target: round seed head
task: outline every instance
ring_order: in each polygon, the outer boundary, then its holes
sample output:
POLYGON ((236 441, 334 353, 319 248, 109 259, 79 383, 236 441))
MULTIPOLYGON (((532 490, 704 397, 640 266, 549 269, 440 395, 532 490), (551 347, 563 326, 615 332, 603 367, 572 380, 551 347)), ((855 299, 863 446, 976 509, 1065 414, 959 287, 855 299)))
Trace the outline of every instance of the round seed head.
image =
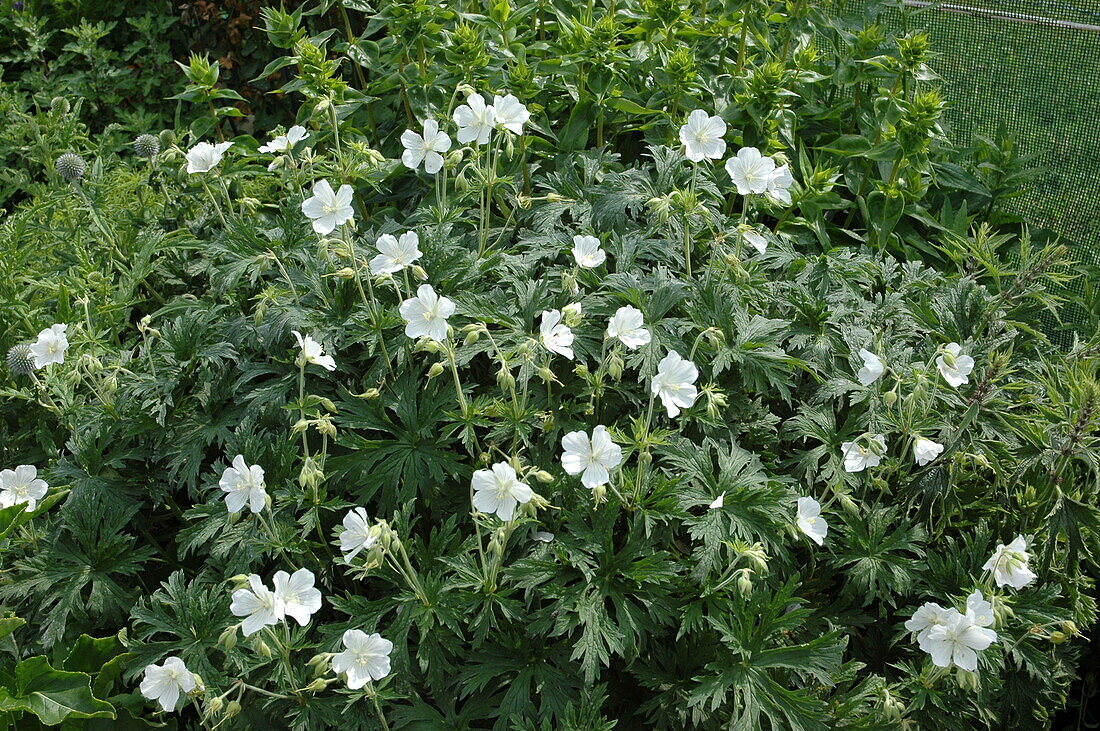
POLYGON ((86 170, 86 163, 80 156, 70 152, 71 153, 65 153, 58 157, 55 163, 55 168, 62 178, 69 182, 79 181, 83 176, 86 170))
POLYGON ((66 98, 58 96, 53 98, 51 101, 51 110, 55 113, 62 116, 68 114, 71 108, 70 103, 66 98))
POLYGON ((30 346, 26 344, 17 344, 9 349, 6 358, 7 365, 11 373, 18 375, 25 375, 34 371, 35 367, 35 361, 30 346))
POLYGON ((156 136, 149 134, 142 134, 136 138, 133 144, 134 150, 137 155, 144 158, 151 158, 157 155, 160 150, 160 141, 156 136))

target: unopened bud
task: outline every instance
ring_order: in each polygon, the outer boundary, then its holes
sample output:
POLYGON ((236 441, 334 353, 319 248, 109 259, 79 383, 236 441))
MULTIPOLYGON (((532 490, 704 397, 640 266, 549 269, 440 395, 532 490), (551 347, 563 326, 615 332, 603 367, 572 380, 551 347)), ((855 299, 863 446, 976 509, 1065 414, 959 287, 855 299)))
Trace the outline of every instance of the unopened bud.
POLYGON ((891 407, 897 402, 898 396, 896 390, 892 390, 884 394, 884 399, 885 404, 889 407, 891 407))
POLYGON ((219 637, 218 644, 223 647, 228 651, 232 651, 235 647, 237 642, 237 630, 239 625, 232 625, 232 626, 223 631, 219 637))
POLYGON ((513 388, 515 385, 515 379, 508 368, 502 365, 497 374, 496 379, 499 386, 503 389, 507 390, 513 388))
POLYGON ((624 360, 616 353, 611 355, 608 361, 607 371, 609 376, 616 381, 620 380, 624 369, 624 360))
POLYGON ((1068 638, 1069 640, 1069 635, 1060 631, 1052 631, 1049 638, 1053 644, 1060 644, 1064 643, 1068 638))
POLYGON ((543 366, 538 369, 537 373, 540 379, 547 383, 557 382, 557 379, 551 369, 545 366, 543 366))
POLYGON ((750 569, 741 569, 736 583, 738 590, 743 597, 747 597, 751 594, 753 586, 750 576, 752 572, 750 569))
POLYGON ((582 363, 574 366, 574 373, 579 376, 583 378, 588 376, 589 372, 588 366, 582 363))
POLYGON ((475 343, 479 340, 480 334, 480 330, 471 330, 466 336, 463 341, 463 344, 467 346, 471 345, 475 343))
POLYGON ((444 372, 444 366, 440 363, 436 362, 429 369, 427 373, 427 377, 429 380, 434 378, 440 375, 444 372))
POLYGON ((317 693, 325 690, 327 686, 326 681, 322 678, 317 678, 307 685, 305 689, 310 692, 317 693))
POLYGON ((552 474, 545 470, 539 470, 534 473, 535 479, 541 483, 546 484, 552 483, 555 480, 552 474))
POLYGON ((426 281, 428 279, 428 275, 426 271, 420 265, 413 264, 410 268, 415 278, 422 281, 426 281))
POLYGON ((273 654, 269 646, 261 639, 257 639, 253 641, 253 649, 262 659, 270 659, 273 655, 273 654))
POLYGON ((334 273, 334 276, 344 279, 350 279, 355 277, 356 275, 355 271, 349 267, 344 267, 334 273))

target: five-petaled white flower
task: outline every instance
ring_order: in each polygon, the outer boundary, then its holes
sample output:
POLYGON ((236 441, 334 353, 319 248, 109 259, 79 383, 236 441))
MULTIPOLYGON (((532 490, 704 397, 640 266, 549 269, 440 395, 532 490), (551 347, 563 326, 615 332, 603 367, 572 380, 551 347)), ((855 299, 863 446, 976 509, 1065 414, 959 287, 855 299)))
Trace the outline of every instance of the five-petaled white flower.
POLYGON ((504 522, 512 519, 517 504, 526 503, 532 499, 533 491, 528 485, 519 481, 515 469, 505 461, 494 464, 489 470, 478 470, 473 473, 471 484, 474 491, 472 502, 474 508, 482 513, 495 514, 504 522))
POLYGON ((651 382, 651 393, 659 397, 670 417, 678 416, 681 410, 691 407, 699 393, 694 383, 699 374, 698 368, 690 361, 683 358, 675 351, 671 351, 658 363, 658 369, 651 382))
POLYGON ((845 442, 841 445, 845 471, 851 473, 860 472, 867 468, 878 466, 886 449, 884 436, 880 434, 875 434, 868 437, 869 446, 863 446, 859 441, 853 442, 845 442))
POLYGON ((419 242, 418 234, 414 231, 409 231, 397 237, 389 234, 383 234, 376 239, 376 248, 380 253, 370 260, 370 272, 375 275, 396 273, 409 266, 422 256, 422 252, 418 248, 419 242))
POLYGON ((299 142, 309 137, 309 134, 303 126, 299 125, 294 125, 283 135, 276 136, 268 143, 259 147, 258 151, 262 153, 276 153, 289 151, 299 142))
POLYGON ((226 493, 225 502, 230 513, 236 513, 241 511, 247 503, 252 513, 260 513, 266 505, 267 494, 265 490, 264 469, 257 465, 247 465, 242 455, 236 455, 233 460, 231 467, 225 469, 219 483, 219 487, 226 493))
POLYGON ((725 154, 726 144, 723 137, 726 132, 726 124, 722 118, 717 116, 709 116, 705 110, 697 109, 690 113, 686 122, 679 130, 679 138, 684 147, 685 155, 691 162, 699 162, 705 159, 719 159, 725 154))
POLYGON ((596 268, 606 261, 606 253, 601 247, 601 242, 595 237, 587 235, 574 235, 573 240, 574 244, 572 253, 577 264, 583 268, 596 268))
POLYGON ((31 353, 34 361, 35 368, 40 369, 52 363, 63 363, 65 353, 69 346, 66 333, 67 324, 55 324, 49 328, 41 330, 37 337, 37 342, 30 346, 31 353))
POLYGON ((225 153, 234 144, 230 142, 225 142, 214 145, 207 142, 199 142, 188 151, 185 155, 187 162, 187 172, 191 174, 200 173, 206 173, 219 164, 225 153))
POLYGON ((905 622, 906 629, 917 634, 918 644, 922 644, 933 627, 937 626, 942 623, 946 610, 938 604, 933 602, 927 602, 916 610, 910 619, 905 622))
POLYGON ((195 690, 197 683, 195 676, 186 667, 181 658, 173 656, 166 659, 162 666, 151 664, 146 666, 143 679, 139 687, 142 694, 145 698, 158 702, 164 711, 169 712, 174 710, 181 692, 185 694, 195 690))
POLYGON ((934 664, 940 667, 949 667, 952 663, 964 670, 973 672, 977 670, 977 652, 985 649, 998 638, 994 631, 977 625, 965 615, 952 608, 946 610, 941 617, 939 623, 929 629, 923 640, 918 640, 921 649, 930 654, 934 664))
POLYGON ((523 126, 530 118, 530 111, 514 95, 509 93, 505 96, 494 95, 492 107, 495 111, 495 118, 496 124, 518 135, 523 134, 523 126))
POLYGON ((333 656, 331 662, 334 672, 338 674, 345 673, 349 689, 355 690, 363 687, 371 680, 380 680, 388 675, 391 669, 390 654, 393 648, 393 644, 376 633, 369 635, 359 629, 352 629, 344 632, 342 639, 345 650, 333 656))
POLYGON ((977 590, 967 597, 966 610, 966 616, 976 625, 982 627, 988 627, 993 624, 994 616, 991 603, 985 599, 981 591, 977 590))
POLYGON ((817 501, 809 497, 800 497, 797 502, 796 527, 821 547, 827 534, 828 528, 827 522, 820 517, 821 507, 817 501))
POLYGON ((863 365, 857 372, 857 378, 863 386, 869 386, 881 377, 885 369, 884 364, 878 356, 871 352, 865 349, 860 349, 857 354, 863 359, 863 365))
POLYGON ((337 368, 335 362, 332 356, 324 354, 323 347, 318 343, 309 335, 304 336, 296 330, 292 331, 302 352, 302 356, 306 363, 311 363, 322 367, 329 371, 333 371, 337 368))
POLYGON ((230 611, 235 616, 245 618, 241 625, 241 630, 246 637, 250 636, 266 626, 277 624, 281 618, 276 609, 276 599, 274 593, 266 587, 260 576, 256 574, 249 574, 247 579, 251 589, 240 588, 233 592, 231 600, 230 611))
POLYGON ((309 622, 311 615, 320 609, 322 602, 321 592, 314 587, 315 579, 314 575, 310 570, 302 568, 289 575, 286 571, 277 571, 273 578, 276 616, 281 619, 288 615, 298 621, 303 626, 309 622))
POLYGON ((944 451, 944 445, 927 439, 919 438, 915 440, 913 448, 913 455, 915 463, 919 466, 925 466, 938 457, 944 451))
POLYGON ((1027 544, 1024 536, 1018 535, 1009 545, 999 544, 994 553, 982 568, 993 572, 994 580, 998 587, 1009 585, 1018 591, 1034 581, 1038 577, 1028 567, 1029 555, 1026 550, 1027 544))
POLYGON ((975 362, 973 358, 967 355, 961 355, 962 348, 958 343, 952 342, 944 347, 945 354, 938 357, 936 363, 940 373, 949 384, 956 388, 968 382, 968 376, 973 370, 975 362))
POLYGON ((354 211, 351 205, 354 191, 350 185, 345 184, 340 187, 339 191, 334 192, 327 180, 320 180, 315 183, 312 190, 312 196, 301 203, 302 212, 311 220, 313 230, 320 235, 327 235, 340 226, 352 220, 354 211))
POLYGON ((610 479, 610 471, 622 463, 622 451, 620 446, 613 442, 607 428, 602 425, 597 425, 590 436, 582 431, 571 432, 562 437, 561 444, 564 452, 561 458, 563 469, 570 475, 580 474, 583 486, 591 489, 608 483, 610 479))
POLYGON ((458 141, 463 144, 473 142, 477 145, 482 145, 488 143, 492 129, 496 123, 496 109, 491 105, 486 105, 485 101, 481 95, 476 93, 468 96, 467 103, 460 106, 453 112, 453 119, 459 128, 457 134, 458 141))
POLYGON ((550 351, 562 355, 571 360, 575 356, 571 346, 574 339, 574 335, 569 327, 562 323, 562 313, 557 309, 541 312, 540 336, 542 344, 550 351))
POLYGON ((434 175, 443 167, 444 161, 443 154, 450 150, 451 140, 448 135, 440 130, 437 120, 428 119, 423 122, 423 135, 419 134, 412 130, 406 130, 401 137, 401 143, 405 149, 402 155, 402 163, 407 167, 414 170, 418 168, 423 161, 425 173, 434 175))
POLYGON ((31 512, 36 509, 38 501, 45 497, 48 490, 48 484, 43 480, 37 477, 37 467, 30 465, 19 465, 14 470, 8 469, 0 471, 0 508, 7 508, 26 503, 26 512, 31 512))
POLYGON ((606 334, 607 338, 616 338, 630 350, 634 350, 649 343, 651 339, 651 334, 644 326, 644 317, 642 312, 635 307, 627 305, 619 308, 610 319, 606 334))
POLYGON ((357 507, 347 513, 342 522, 344 530, 339 534, 340 547, 346 561, 350 562, 359 552, 372 548, 378 540, 379 534, 378 527, 370 523, 366 509, 362 507, 357 507))
POLYGON ((785 164, 774 170, 769 178, 765 193, 771 198, 785 205, 790 205, 792 199, 790 193, 789 188, 794 182, 793 176, 790 171, 789 165, 785 164))
POLYGON ((448 297, 437 295, 432 286, 427 284, 422 284, 418 288, 416 297, 404 300, 400 306, 399 311, 406 323, 405 334, 411 338, 427 337, 438 342, 444 342, 447 337, 447 318, 455 312, 455 305, 448 297))
POLYGON ((725 163, 725 168, 735 185, 740 195, 761 194, 766 192, 771 181, 775 168, 774 160, 766 156, 762 156, 758 149, 753 147, 740 148, 737 154, 725 163))

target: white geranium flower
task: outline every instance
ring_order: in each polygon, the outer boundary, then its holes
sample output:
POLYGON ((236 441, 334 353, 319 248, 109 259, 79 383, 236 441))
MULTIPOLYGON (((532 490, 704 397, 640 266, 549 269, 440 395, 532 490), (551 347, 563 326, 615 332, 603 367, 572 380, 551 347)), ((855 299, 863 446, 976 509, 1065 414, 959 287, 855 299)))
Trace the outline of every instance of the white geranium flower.
POLYGON ((455 311, 455 304, 447 297, 437 295, 432 286, 427 284, 423 284, 418 287, 416 297, 404 300, 400 305, 399 312, 406 322, 405 334, 412 339, 427 337, 438 342, 444 342, 447 337, 447 320, 455 311))
POLYGON ((274 593, 265 586, 260 576, 251 573, 247 578, 251 589, 242 588, 233 592, 230 609, 233 616, 246 617, 240 626, 245 637, 250 636, 266 626, 277 624, 281 617, 276 613, 276 599, 274 593))
POLYGON ((36 370, 53 363, 63 363, 65 353, 69 346, 66 333, 67 324, 55 324, 50 327, 39 332, 36 343, 32 344, 30 348, 36 370))
POLYGON ((606 261, 606 253, 601 247, 601 242, 596 237, 585 235, 575 235, 573 239, 574 245, 572 253, 578 266, 585 268, 596 268, 606 261))
POLYGON ((724 499, 726 492, 724 491, 708 505, 708 509, 713 510, 720 509, 724 507, 724 499))
POLYGON ((967 597, 966 612, 966 616, 976 625, 980 627, 987 627, 991 626, 994 620, 994 616, 991 603, 985 599, 981 591, 975 591, 967 597))
POLYGON ((226 493, 225 502, 230 513, 240 512, 247 503, 252 513, 259 513, 265 508, 267 496, 264 479, 264 469, 257 465, 247 465, 242 455, 236 455, 233 460, 231 467, 225 469, 218 485, 226 493))
POLYGON ((304 336, 296 330, 291 332, 295 337, 299 347, 302 351, 302 355, 307 363, 311 363, 322 367, 329 371, 333 371, 337 368, 332 356, 324 354, 323 347, 318 343, 309 335, 304 336))
POLYGON ((694 363, 684 359, 675 351, 670 351, 660 362, 651 383, 651 392, 660 398, 670 417, 677 417, 682 409, 688 408, 693 404, 698 394, 697 388, 694 383, 700 373, 694 363))
POLYGON ((359 552, 372 548, 378 540, 378 531, 377 526, 371 524, 366 509, 362 507, 357 507, 347 513, 343 520, 344 530, 339 534, 340 547, 346 561, 350 562, 359 552))
POLYGON ((276 572, 273 578, 276 616, 281 619, 286 616, 292 617, 303 626, 309 622, 311 616, 320 609, 322 602, 321 592, 314 587, 315 579, 314 575, 310 570, 302 568, 289 575, 285 570, 276 572))
POLYGON ((453 112, 453 119, 459 128, 457 134, 458 141, 463 144, 473 142, 477 145, 487 144, 489 140, 491 131, 496 123, 496 109, 491 105, 486 105, 485 101, 480 94, 471 94, 467 99, 467 103, 460 106, 453 112))
POLYGON ((570 475, 581 474, 584 487, 591 489, 608 483, 610 479, 610 471, 622 463, 622 451, 620 446, 613 442, 607 428, 599 424, 593 431, 591 438, 583 431, 571 432, 562 437, 561 444, 564 452, 561 458, 563 469, 570 475))
POLYGON ((916 633, 918 644, 923 644, 932 628, 942 624, 946 610, 937 603, 927 602, 916 610, 910 619, 905 622, 905 627, 908 631, 916 633))
POLYGON ((187 162, 187 169, 188 174, 206 173, 219 164, 225 153, 234 144, 230 142, 225 142, 214 145, 207 142, 200 142, 191 148, 185 155, 187 162))
POLYGON ((971 356, 961 354, 962 347, 957 343, 953 342, 943 348, 949 355, 941 355, 936 360, 937 367, 945 380, 952 386, 956 388, 968 382, 968 376, 973 370, 975 362, 971 356))
POLYGON ((768 244, 768 240, 760 232, 748 227, 746 227, 740 231, 741 237, 761 254, 766 252, 768 244))
POLYGON ((173 656, 166 659, 162 666, 151 664, 146 666, 143 679, 139 687, 142 694, 145 698, 158 702, 165 712, 170 712, 174 710, 181 692, 185 694, 189 693, 197 687, 197 682, 193 673, 188 670, 181 658, 173 656))
POLYGON ((30 465, 19 465, 14 470, 8 469, 0 471, 0 509, 12 507, 23 503, 27 505, 26 512, 31 512, 35 510, 38 502, 44 498, 48 490, 48 484, 43 480, 37 477, 37 467, 30 465))
POLYGON ((886 451, 884 436, 879 434, 869 436, 870 446, 866 447, 858 442, 846 442, 841 444, 845 471, 851 473, 859 472, 870 467, 877 467, 881 461, 881 457, 886 451))
POLYGON ((354 211, 351 205, 354 191, 350 185, 345 184, 341 186, 338 192, 334 192, 327 180, 320 180, 314 184, 311 197, 305 200, 301 205, 302 212, 311 220, 314 231, 321 235, 327 235, 340 226, 352 220, 354 211))
POLYGON ((1009 585, 1018 591, 1034 581, 1038 577, 1028 567, 1029 555, 1026 550, 1027 544, 1024 536, 1018 535, 1009 545, 999 544, 994 553, 982 568, 993 572, 994 580, 998 587, 1009 585))
POLYGON ((402 163, 407 167, 414 170, 418 168, 423 161, 425 173, 433 175, 443 168, 444 161, 443 154, 450 150, 451 140, 446 133, 440 131, 438 123, 435 119, 426 119, 423 124, 423 135, 419 134, 412 130, 406 130, 401 137, 402 144, 405 149, 402 155, 402 163))
POLYGON ((757 148, 751 147, 740 148, 735 157, 730 158, 725 164, 725 168, 733 181, 740 195, 761 194, 767 191, 770 182, 775 168, 775 164, 771 157, 762 156, 757 148))
POLYGON ((279 135, 266 144, 259 147, 258 151, 262 153, 277 153, 286 152, 290 150, 299 142, 309 137, 309 134, 303 126, 299 125, 295 125, 290 128, 285 135, 279 135))
POLYGON ((542 344, 549 350, 572 360, 574 355, 571 345, 574 339, 573 333, 569 327, 562 323, 562 314, 557 309, 541 312, 540 336, 542 344))
POLYGON ((996 633, 973 623, 967 616, 952 608, 943 613, 940 623, 930 628, 923 641, 919 641, 920 648, 930 654, 934 664, 940 667, 948 667, 952 664, 971 672, 977 671, 977 652, 984 650, 996 639, 996 633))
POLYGON ((371 680, 380 680, 388 675, 391 669, 390 654, 393 648, 393 644, 376 633, 369 635, 360 630, 352 629, 344 632, 342 639, 345 650, 333 656, 331 662, 333 671, 338 674, 346 674, 347 686, 353 690, 362 688, 371 680))
POLYGON ((705 159, 719 159, 725 154, 726 144, 723 137, 726 132, 726 123, 719 116, 709 116, 705 110, 697 109, 690 113, 686 122, 679 130, 679 138, 684 147, 685 155, 691 162, 699 162, 705 159))
POLYGON ((492 107, 495 111, 495 118, 496 124, 518 135, 523 134, 523 125, 529 120, 531 115, 525 105, 520 102, 512 93, 502 97, 495 94, 492 107))
POLYGON ((485 514, 495 514, 504 522, 512 519, 517 504, 526 503, 532 499, 533 491, 529 486, 519 481, 515 469, 505 461, 494 464, 489 470, 478 470, 473 473, 471 484, 474 491, 472 502, 475 509, 485 514))
POLYGON ((651 341, 651 334, 644 326, 644 316, 640 310, 628 305, 619 308, 609 321, 606 337, 617 339, 630 350, 634 350, 647 344, 651 341))
POLYGON ((785 205, 790 205, 792 200, 790 194, 789 187, 793 184, 794 180, 790 170, 789 165, 784 164, 773 171, 769 178, 765 193, 771 198, 785 205))
POLYGON ((422 252, 418 249, 419 241, 418 234, 414 231, 402 233, 399 238, 389 234, 383 234, 376 239, 376 248, 380 253, 371 260, 370 265, 371 273, 375 275, 396 273, 411 265, 422 256, 422 252))
POLYGON ((863 365, 857 373, 857 378, 863 386, 869 386, 881 377, 885 370, 885 366, 878 356, 871 352, 865 349, 859 349, 858 354, 863 360, 863 365))
POLYGON ((797 502, 796 526, 803 533, 821 546, 827 534, 828 528, 827 522, 820 517, 821 507, 817 501, 809 497, 800 497, 797 502))
POLYGON ((944 445, 927 439, 919 438, 914 441, 913 454, 915 463, 919 466, 925 466, 938 457, 944 451, 944 445))

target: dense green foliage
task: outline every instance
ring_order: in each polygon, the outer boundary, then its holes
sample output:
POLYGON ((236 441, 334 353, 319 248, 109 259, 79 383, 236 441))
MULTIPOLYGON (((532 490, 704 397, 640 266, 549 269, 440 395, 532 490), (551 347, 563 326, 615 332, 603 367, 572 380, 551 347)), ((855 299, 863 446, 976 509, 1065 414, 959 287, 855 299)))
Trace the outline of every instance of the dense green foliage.
POLYGON ((204 56, 192 57, 172 89, 189 121, 160 135, 150 158, 89 132, 77 97, 20 111, 17 134, 37 141, 33 156, 16 144, 1 151, 35 163, 0 231, 0 348, 19 347, 56 322, 68 325, 65 362, 28 370, 13 356, 0 379, 0 469, 36 464, 50 491, 34 511, 0 510, 0 601, 13 618, 0 620, 0 724, 55 723, 34 683, 68 695, 69 723, 235 728, 605 729, 610 728, 935 728, 946 714, 969 728, 1041 728, 1064 703, 1096 605, 1091 571, 1100 548, 1098 339, 1056 353, 1038 323, 1073 270, 1064 248, 992 217, 996 202, 1024 178, 1007 150, 954 148, 938 126, 943 109, 926 36, 890 37, 869 19, 834 20, 808 2, 503 2, 463 9, 417 0, 369 6, 353 0, 261 14, 273 57, 258 79, 293 102, 309 137, 284 154, 257 151, 277 130, 243 134, 238 93, 204 56), (903 625, 925 601, 961 608, 976 588, 992 603, 997 641, 981 652, 978 671, 937 668, 903 625), (306 625, 286 621, 245 638, 229 605, 241 575, 312 570, 324 601, 306 625), (473 93, 515 95, 532 113, 521 135, 496 129, 488 146, 458 143, 452 111, 473 93), (606 487, 590 489, 562 469, 562 436, 605 424, 624 455, 606 487), (347 629, 377 632, 394 643, 390 675, 354 691, 329 666, 347 629), (721 162, 747 146, 791 165, 791 202, 738 194, 721 162), (508 521, 470 509, 473 473, 507 461, 537 494, 508 521), (456 304, 445 343, 409 339, 399 306, 424 280, 456 304), (163 713, 137 691, 145 668, 177 655, 203 682, 176 714, 163 713), (649 391, 660 361, 673 349, 699 366, 695 404, 672 418, 649 391), (434 118, 454 141, 438 177, 402 166, 402 133, 434 118), (236 454, 264 468, 269 507, 229 514, 219 479, 236 454), (676 135, 693 109, 723 117, 728 147, 721 160, 690 164, 676 135), (354 187, 354 221, 318 235, 301 206, 319 180, 354 187), (985 561, 1017 535, 1027 536, 1035 582, 1019 590, 995 584, 985 561), (398 274, 371 275, 378 236, 415 230, 424 256, 398 274), (340 555, 341 521, 356 506, 382 522, 377 544, 348 561, 340 555), (641 311, 652 341, 635 350, 605 336, 609 318, 627 304, 641 311), (575 358, 549 350, 540 335, 541 312, 566 311, 575 358), (884 434, 886 449, 878 466, 847 472, 843 444, 884 434), (830 530, 820 547, 794 524, 797 499, 817 498, 830 530), (955 342, 976 362, 966 384, 950 386, 935 361, 955 342), (187 173, 187 151, 223 139, 234 143, 210 171, 187 173), (597 236, 608 259, 585 269, 569 253, 576 235, 597 236), (335 371, 302 360, 292 330, 313 336, 335 360, 335 371), (878 381, 860 381, 864 347, 887 364, 878 381), (945 446, 929 465, 913 463, 917 437, 945 446), (81 176, 54 158, 67 151, 88 162, 81 176))

